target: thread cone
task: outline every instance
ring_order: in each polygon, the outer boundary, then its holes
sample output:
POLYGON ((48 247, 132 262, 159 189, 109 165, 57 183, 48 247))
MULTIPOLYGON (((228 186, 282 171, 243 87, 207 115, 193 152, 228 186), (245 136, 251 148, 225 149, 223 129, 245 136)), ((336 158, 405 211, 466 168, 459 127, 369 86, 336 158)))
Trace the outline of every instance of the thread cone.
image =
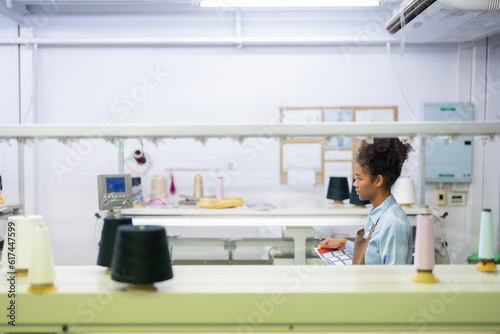
POLYGON ((6 236, 7 236, 2 254, 2 266, 10 269, 10 271, 15 271, 19 273, 26 272, 30 266, 33 253, 34 239, 35 230, 36 226, 43 224, 42 216, 13 216, 8 219, 6 231, 6 236), (9 263, 9 253, 11 253, 10 258, 13 264, 9 263), (13 252, 9 251, 9 247, 13 249, 13 252), (12 237, 9 236, 10 233, 12 237))
POLYGON ((432 216, 428 215, 417 215, 417 226, 415 242, 415 258, 414 262, 417 270, 432 271, 434 267, 435 263, 434 237, 433 226, 433 221, 432 216))
POLYGON ((34 241, 34 246, 31 264, 29 271, 28 280, 31 286, 31 292, 37 292, 52 291, 55 278, 54 269, 54 263, 52 251, 47 227, 40 225, 36 227, 34 241))

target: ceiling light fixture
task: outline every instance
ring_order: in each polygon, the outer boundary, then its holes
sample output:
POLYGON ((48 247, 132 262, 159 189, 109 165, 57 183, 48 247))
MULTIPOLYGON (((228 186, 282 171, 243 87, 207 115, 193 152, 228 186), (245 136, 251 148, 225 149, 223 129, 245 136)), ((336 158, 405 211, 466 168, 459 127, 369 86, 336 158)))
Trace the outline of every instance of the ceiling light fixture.
POLYGON ((382 6, 384 1, 382 0, 194 0, 192 5, 202 7, 228 8, 253 7, 345 7, 368 6, 382 6))

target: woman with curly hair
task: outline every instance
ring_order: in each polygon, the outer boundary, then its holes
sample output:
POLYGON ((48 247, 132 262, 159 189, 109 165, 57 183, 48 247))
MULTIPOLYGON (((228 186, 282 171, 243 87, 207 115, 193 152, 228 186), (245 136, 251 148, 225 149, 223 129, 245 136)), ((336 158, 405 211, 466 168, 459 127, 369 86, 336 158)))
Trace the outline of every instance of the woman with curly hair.
POLYGON ((402 167, 411 149, 410 144, 401 142, 398 138, 379 138, 374 140, 373 144, 368 144, 364 140, 361 144, 355 167, 355 174, 356 178, 354 184, 357 194, 361 200, 370 200, 373 206, 370 212, 364 229, 358 231, 355 242, 342 238, 327 238, 319 244, 319 248, 331 248, 346 247, 353 255, 353 264, 372 264, 376 265, 411 264, 413 243, 412 231, 407 216, 391 194, 391 188, 401 173, 402 167))

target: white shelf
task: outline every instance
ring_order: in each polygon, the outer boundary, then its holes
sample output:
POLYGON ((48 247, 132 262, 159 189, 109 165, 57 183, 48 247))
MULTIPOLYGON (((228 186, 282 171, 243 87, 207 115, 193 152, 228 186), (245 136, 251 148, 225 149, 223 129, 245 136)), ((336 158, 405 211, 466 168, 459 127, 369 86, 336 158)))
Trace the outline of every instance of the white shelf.
MULTIPOLYGON (((323 205, 308 206, 280 207, 276 209, 262 210, 258 210, 241 207, 222 209, 203 209, 191 204, 190 206, 180 206, 180 208, 150 208, 124 209, 120 212, 124 215, 139 216, 270 216, 274 217, 279 216, 311 216, 315 217, 326 216, 367 216, 371 208, 365 208, 361 209, 346 205, 342 206, 335 206, 331 205, 327 207, 323 205)), ((434 209, 415 207, 403 209, 407 215, 429 214, 433 214, 437 216, 442 216, 445 212, 434 209)))
POLYGON ((452 137, 460 135, 467 135, 492 137, 500 135, 500 122, 392 122, 380 123, 344 122, 346 123, 288 124, 203 124, 113 124, 106 128, 98 124, 17 124, 0 126, 0 139, 42 139, 51 138, 70 139, 93 138, 115 139, 120 138, 182 138, 229 137, 237 139, 249 137, 316 137, 351 136, 371 138, 378 137, 408 137, 429 136, 452 137))
MULTIPOLYGON (((327 207, 319 205, 299 208, 289 208, 283 207, 270 210, 255 210, 242 207, 223 209, 202 209, 195 206, 189 206, 178 208, 159 209, 155 208, 133 209, 124 209, 121 213, 127 216, 133 216, 135 224, 140 225, 144 224, 151 225, 193 227, 226 227, 230 226, 261 227, 303 227, 326 226, 364 226, 370 208, 359 209, 349 206, 337 207, 327 207)), ((438 217, 446 217, 446 212, 435 209, 414 207, 416 208, 404 208, 405 213, 409 216, 414 216, 420 214, 432 214, 438 217)))

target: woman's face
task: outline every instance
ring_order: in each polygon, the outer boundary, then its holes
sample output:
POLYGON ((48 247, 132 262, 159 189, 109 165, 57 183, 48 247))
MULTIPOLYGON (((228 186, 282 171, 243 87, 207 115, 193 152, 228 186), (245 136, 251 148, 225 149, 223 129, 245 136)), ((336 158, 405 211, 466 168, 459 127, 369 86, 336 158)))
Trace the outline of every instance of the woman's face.
POLYGON ((354 183, 355 188, 360 200, 371 200, 374 198, 378 188, 376 186, 376 179, 373 183, 369 174, 364 173, 361 166, 356 162, 355 169, 355 175, 356 177, 354 183))

